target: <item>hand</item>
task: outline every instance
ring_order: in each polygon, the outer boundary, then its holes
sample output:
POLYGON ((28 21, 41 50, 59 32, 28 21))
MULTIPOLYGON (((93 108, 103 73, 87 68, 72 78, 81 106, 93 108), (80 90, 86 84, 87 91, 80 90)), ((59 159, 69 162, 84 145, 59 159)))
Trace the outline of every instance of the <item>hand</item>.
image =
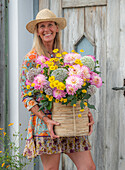
POLYGON ((89 127, 89 135, 88 133, 89 137, 92 133, 93 131, 93 126, 94 122, 92 114, 90 111, 90 109, 88 113, 89 121, 88 125, 89 127))
POLYGON ((46 117, 44 117, 44 121, 47 125, 51 138, 52 139, 59 138, 59 136, 55 135, 53 129, 54 124, 55 125, 59 126, 61 124, 57 122, 55 122, 55 121, 50 119, 46 117))

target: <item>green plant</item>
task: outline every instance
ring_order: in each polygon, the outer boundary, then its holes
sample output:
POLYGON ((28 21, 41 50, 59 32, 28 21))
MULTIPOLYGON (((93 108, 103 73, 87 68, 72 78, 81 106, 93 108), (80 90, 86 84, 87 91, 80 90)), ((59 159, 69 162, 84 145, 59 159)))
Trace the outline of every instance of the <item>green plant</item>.
MULTIPOLYGON (((11 139, 9 135, 6 132, 5 133, 3 128, 0 128, 0 147, 1 145, 0 154, 0 168, 1 170, 6 168, 7 169, 18 170, 22 170, 22 169, 30 164, 31 160, 28 160, 27 162, 26 156, 25 158, 21 152, 20 154, 20 150, 22 146, 24 140, 22 136, 22 134, 20 134, 20 130, 19 128, 19 132, 15 132, 13 135, 13 139, 11 139), (16 144, 20 143, 20 145, 19 146, 16 144)), ((14 124, 12 123, 11 123, 7 126, 11 126, 14 124)), ((19 124, 20 126, 22 125, 20 124, 19 124)))

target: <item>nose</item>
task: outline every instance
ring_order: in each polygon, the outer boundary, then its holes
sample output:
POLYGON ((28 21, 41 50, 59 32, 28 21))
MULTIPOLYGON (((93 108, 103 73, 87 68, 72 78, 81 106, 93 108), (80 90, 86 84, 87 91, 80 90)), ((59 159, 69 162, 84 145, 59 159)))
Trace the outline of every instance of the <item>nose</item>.
POLYGON ((44 31, 48 31, 49 29, 48 25, 47 27, 46 25, 44 28, 44 31))

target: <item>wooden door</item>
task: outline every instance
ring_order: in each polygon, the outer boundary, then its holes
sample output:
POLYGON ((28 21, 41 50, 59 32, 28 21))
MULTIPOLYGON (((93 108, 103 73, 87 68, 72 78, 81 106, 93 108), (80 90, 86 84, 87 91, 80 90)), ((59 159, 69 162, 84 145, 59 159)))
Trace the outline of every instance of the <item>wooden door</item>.
MULTIPOLYGON (((58 17, 65 17, 67 21, 67 26, 62 32, 62 39, 63 49, 68 52, 71 52, 71 50, 75 49, 79 52, 80 48, 84 47, 83 48, 85 52, 81 55, 92 54, 99 60, 101 75, 102 78, 105 83, 103 84, 102 88, 97 90, 96 94, 92 97, 90 102, 96 106, 96 111, 92 111, 95 123, 94 128, 94 133, 89 137, 92 147, 92 154, 97 170, 123 170, 125 163, 125 149, 124 145, 125 137, 125 132, 122 137, 123 120, 125 119, 125 115, 123 113, 125 109, 123 92, 117 93, 112 90, 112 86, 123 85, 123 69, 125 72, 123 65, 124 65, 121 61, 123 58, 123 47, 121 44, 120 53, 118 43, 120 40, 120 28, 119 24, 120 14, 121 11, 121 17, 123 17, 123 7, 125 7, 123 1, 125 0, 118 1, 120 0, 39 0, 39 10, 44 8, 48 8, 54 12, 58 17), (112 77, 116 75, 116 79, 112 77), (118 106, 122 103, 122 107, 118 106), (122 10, 120 11, 119 5, 122 10), (119 119, 119 113, 121 117, 119 119), (118 73, 120 76, 118 77, 118 73)), ((65 170, 75 170, 76 168, 71 161, 66 155, 62 155, 61 163, 60 169, 65 170)), ((122 30, 124 26, 124 22, 120 22, 122 30)), ((122 31, 122 36, 125 37, 125 32, 122 31)), ((123 38, 121 38, 121 43, 123 43, 123 38)))

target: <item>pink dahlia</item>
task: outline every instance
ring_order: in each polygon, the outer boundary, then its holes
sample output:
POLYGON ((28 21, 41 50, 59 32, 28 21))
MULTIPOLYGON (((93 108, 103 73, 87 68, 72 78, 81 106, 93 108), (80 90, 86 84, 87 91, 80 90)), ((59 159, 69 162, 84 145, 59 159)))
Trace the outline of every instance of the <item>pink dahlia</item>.
POLYGON ((69 76, 66 80, 66 86, 71 85, 71 86, 75 86, 76 90, 77 89, 81 88, 83 83, 83 79, 81 79, 81 77, 77 75, 71 75, 73 76, 69 76))
POLYGON ((55 98, 60 100, 63 96, 64 98, 66 94, 67 93, 62 90, 58 90, 60 89, 55 88, 53 92, 53 95, 55 98))
POLYGON ((69 68, 68 71, 69 69, 69 73, 67 73, 71 76, 72 75, 81 75, 81 69, 80 65, 73 65, 74 68, 69 68))
POLYGON ((91 85, 94 85, 98 88, 102 86, 102 81, 101 77, 98 77, 100 76, 96 73, 92 72, 91 74, 91 78, 90 81, 91 85))
POLYGON ((64 58, 64 63, 71 64, 73 64, 74 63, 76 59, 80 59, 81 57, 81 55, 76 53, 69 53, 65 55, 64 58))
POLYGON ((38 90, 39 88, 39 90, 43 90, 43 86, 46 85, 47 81, 45 76, 41 74, 38 74, 34 79, 33 83, 35 83, 35 84, 34 88, 38 90))
POLYGON ((91 78, 90 77, 90 69, 86 66, 82 66, 81 69, 81 77, 84 81, 84 78, 87 79, 91 78))
POLYGON ((67 93, 70 95, 74 95, 76 93, 77 89, 75 86, 74 84, 74 86, 70 85, 67 85, 66 88, 67 93))
POLYGON ((36 63, 41 65, 41 68, 46 67, 48 66, 44 63, 50 59, 42 55, 40 56, 38 56, 38 57, 35 62, 36 62, 36 63))
POLYGON ((26 81, 26 85, 31 85, 33 83, 31 82, 30 82, 27 78, 26 81))

